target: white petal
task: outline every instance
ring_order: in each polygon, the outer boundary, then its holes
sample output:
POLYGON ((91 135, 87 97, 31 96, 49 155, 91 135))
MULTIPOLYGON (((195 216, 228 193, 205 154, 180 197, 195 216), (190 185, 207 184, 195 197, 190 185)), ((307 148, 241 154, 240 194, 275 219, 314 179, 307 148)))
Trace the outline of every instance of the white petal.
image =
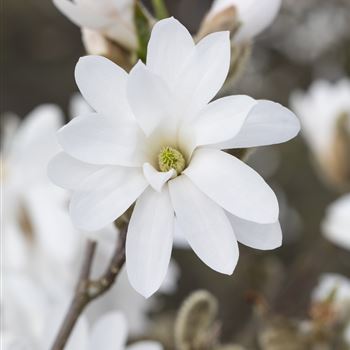
POLYGON ((131 71, 129 75, 128 86, 128 98, 133 112, 138 123, 145 133, 146 135, 150 135, 161 122, 167 119, 173 118, 173 112, 172 103, 168 89, 162 79, 150 71, 140 60, 131 71))
POLYGON ((327 207, 326 215, 322 223, 322 231, 325 237, 334 243, 343 248, 350 250, 350 194, 346 194, 341 197, 327 207))
POLYGON ((185 176, 179 176, 169 182, 169 187, 171 200, 175 210, 176 218, 177 223, 183 231, 189 243, 194 251, 203 262, 216 271, 226 274, 232 274, 237 263, 239 254, 237 242, 231 225, 222 208, 221 208, 204 194, 185 176))
POLYGON ((58 9, 74 23, 78 26, 82 26, 97 29, 104 27, 110 23, 109 17, 97 16, 88 6, 78 5, 73 2, 75 1, 65 0, 52 0, 58 9))
POLYGON ((35 182, 39 176, 42 179, 42 175, 46 175, 45 170, 48 162, 59 150, 59 146, 56 139, 56 132, 62 125, 64 116, 60 108, 55 105, 46 104, 35 108, 24 120, 15 134, 6 156, 18 167, 25 169, 27 178, 31 176, 35 182))
MULTIPOLYGON (((84 316, 80 316, 66 345, 65 350, 86 350, 89 343, 89 332, 88 321, 86 317, 84 316)), ((58 329, 56 333, 55 335, 57 335, 58 329)))
POLYGON ((100 56, 86 56, 79 59, 75 69, 75 79, 80 91, 89 104, 98 112, 114 120, 121 121, 133 121, 134 119, 127 101, 126 92, 127 79, 128 75, 125 71, 108 59, 100 56))
POLYGON ((239 18, 242 23, 242 25, 234 39, 237 41, 247 40, 254 37, 270 26, 273 21, 277 15, 279 11, 281 4, 281 0, 266 0, 262 1, 250 0, 234 0, 235 5, 238 8, 239 18))
POLYGON ((182 229, 179 225, 177 220, 175 220, 174 231, 174 241, 173 243, 175 248, 180 249, 189 249, 190 247, 187 240, 185 235, 182 229))
POLYGON ((178 265, 174 259, 171 259, 169 264, 167 273, 163 282, 159 290, 163 294, 170 295, 175 293, 177 289, 178 285, 178 281, 180 277, 181 273, 179 265, 178 265))
POLYGON ((288 141, 296 136, 300 130, 300 124, 298 118, 288 109, 277 103, 265 100, 260 100, 253 108, 250 112, 243 126, 238 134, 233 139, 219 145, 223 149, 252 147, 276 144, 288 141))
POLYGON ((263 1, 249 0, 215 0, 207 17, 211 18, 228 7, 233 6, 237 9, 239 21, 241 25, 238 32, 233 39, 236 41, 249 40, 261 32, 271 24, 279 11, 281 4, 281 0, 267 0, 263 1))
POLYGON ((126 243, 126 264, 129 280, 134 289, 147 298, 157 291, 165 277, 169 264, 171 253, 173 240, 174 212, 170 202, 168 190, 165 187, 161 193, 155 191, 149 188, 137 201, 129 224, 126 243))
POLYGON ((205 106, 215 96, 222 86, 227 76, 230 64, 230 45, 229 32, 216 32, 207 36, 198 43, 193 53, 189 59, 179 78, 178 82, 173 91, 176 95, 178 104, 183 118, 187 118, 196 116, 197 112, 205 106))
POLYGON ((99 349, 108 350, 124 350, 127 339, 127 327, 126 320, 123 314, 119 312, 110 312, 105 314, 96 321, 92 329, 90 339, 88 350, 95 350, 99 349))
POLYGON ((277 199, 274 193, 261 176, 243 162, 232 156, 224 152, 212 149, 198 149, 194 154, 189 166, 184 172, 203 192, 225 209, 231 213, 243 219, 263 224, 277 222, 279 210, 277 199))
POLYGON ((75 92, 71 97, 69 102, 68 115, 69 118, 72 119, 77 116, 90 114, 94 111, 92 109, 85 100, 79 92, 75 92))
POLYGON ((144 190, 148 185, 140 169, 116 167, 107 167, 93 174, 85 180, 72 197, 70 205, 70 215, 76 227, 88 231, 98 230, 111 223, 126 211, 144 190))
POLYGON ((228 213, 227 214, 229 219, 233 227, 236 236, 238 241, 239 242, 245 245, 256 249, 265 250, 270 250, 278 248, 282 245, 282 231, 279 222, 274 223, 270 224, 260 224, 244 220, 241 219, 228 213))
MULTIPOLYGON (((62 323, 69 306, 71 295, 69 294, 53 304, 51 303, 47 310, 45 326, 40 334, 44 335, 40 340, 41 345, 40 349, 49 349, 52 345, 58 333, 60 327, 62 323)), ((85 315, 81 315, 78 319, 65 347, 65 350, 86 350, 89 342, 89 326, 87 318, 85 315)))
POLYGON ((109 119, 97 114, 92 114, 85 116, 80 116, 75 118, 58 131, 58 140, 64 150, 73 157, 85 162, 95 164, 112 164, 130 166, 142 165, 142 152, 140 144, 143 138, 142 134, 135 123, 114 123, 109 119))
POLYGON ((130 350, 162 350, 163 348, 163 347, 160 343, 153 341, 139 341, 139 342, 132 344, 125 349, 130 350))
POLYGON ((97 165, 88 164, 75 159, 70 156, 64 152, 60 152, 49 162, 48 167, 48 175, 51 181, 57 185, 61 187, 69 190, 73 190, 77 188, 85 178, 102 168, 97 165))
POLYGON ((68 200, 65 196, 61 198, 61 192, 57 197, 55 189, 50 186, 35 186, 27 190, 23 195, 23 199, 35 233, 36 244, 52 259, 57 263, 63 264, 71 263, 76 257, 79 247, 79 237, 78 233, 74 228, 68 214, 67 207, 68 200))
POLYGON ((194 43, 192 37, 188 31, 180 22, 173 18, 168 18, 158 22, 154 25, 148 45, 147 56, 147 67, 162 78, 167 83, 169 87, 173 87, 176 81, 180 76, 182 70, 191 53, 194 48, 194 43))
POLYGON ((249 112, 257 102, 254 99, 248 96, 240 95, 235 96, 228 96, 214 101, 207 105, 200 113, 194 124, 195 137, 197 146, 213 144, 226 141, 233 138, 238 133, 247 117, 249 112))
POLYGON ((143 166, 143 172, 145 177, 154 190, 160 192, 162 189, 164 185, 168 180, 176 175, 176 170, 172 169, 167 172, 163 172, 157 171, 151 164, 147 163, 146 162, 143 166))

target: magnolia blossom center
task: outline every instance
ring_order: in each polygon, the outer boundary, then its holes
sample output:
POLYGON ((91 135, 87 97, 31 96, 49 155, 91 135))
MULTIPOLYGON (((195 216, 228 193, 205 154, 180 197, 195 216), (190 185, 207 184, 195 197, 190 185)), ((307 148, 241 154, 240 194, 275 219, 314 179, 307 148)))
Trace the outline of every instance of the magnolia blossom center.
POLYGON ((174 169, 179 175, 185 168, 186 162, 184 157, 181 152, 177 149, 169 146, 164 146, 161 150, 158 156, 158 163, 160 171, 164 172, 168 172, 169 170, 174 169))

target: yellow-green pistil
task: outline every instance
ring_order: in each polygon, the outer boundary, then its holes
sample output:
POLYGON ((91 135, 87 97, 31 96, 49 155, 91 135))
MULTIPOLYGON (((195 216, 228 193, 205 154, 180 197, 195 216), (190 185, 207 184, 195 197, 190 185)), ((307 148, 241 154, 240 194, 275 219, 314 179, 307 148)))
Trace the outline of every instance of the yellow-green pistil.
POLYGON ((185 163, 186 165, 185 159, 181 153, 180 151, 179 151, 175 148, 168 146, 164 146, 161 150, 158 156, 158 162, 160 171, 165 172, 170 171, 168 170, 174 169, 179 175, 185 168, 185 163))

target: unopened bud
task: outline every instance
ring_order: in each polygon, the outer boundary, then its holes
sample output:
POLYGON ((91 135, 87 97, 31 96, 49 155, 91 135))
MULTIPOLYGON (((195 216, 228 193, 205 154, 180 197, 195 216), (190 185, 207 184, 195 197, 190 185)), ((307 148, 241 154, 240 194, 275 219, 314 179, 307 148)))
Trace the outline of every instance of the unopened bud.
POLYGON ((111 60, 127 71, 129 71, 133 64, 130 52, 127 51, 116 43, 102 34, 101 32, 92 30, 87 28, 82 28, 82 40, 85 48, 88 54, 94 55, 98 55, 103 56, 111 60))
POLYGON ((346 113, 342 113, 338 118, 333 140, 326 154, 325 155, 319 154, 318 158, 321 166, 326 176, 330 183, 338 187, 338 188, 347 190, 350 186, 350 116, 346 113))

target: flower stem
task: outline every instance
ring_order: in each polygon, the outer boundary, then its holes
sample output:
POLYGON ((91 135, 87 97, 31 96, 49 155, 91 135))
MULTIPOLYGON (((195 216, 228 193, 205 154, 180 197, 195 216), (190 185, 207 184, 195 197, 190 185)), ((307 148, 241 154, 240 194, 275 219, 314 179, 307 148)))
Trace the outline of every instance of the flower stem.
POLYGON ((76 290, 66 315, 60 328, 53 345, 52 344, 51 350, 63 350, 70 336, 79 317, 89 303, 109 290, 114 283, 121 269, 125 262, 125 246, 127 227, 125 224, 125 227, 120 231, 115 250, 104 274, 98 280, 91 280, 90 277, 91 269, 97 245, 95 241, 88 241, 80 274, 76 290))
POLYGON ((169 14, 166 6, 164 2, 164 0, 152 0, 152 3, 154 10, 156 18, 159 20, 169 17, 169 14))

